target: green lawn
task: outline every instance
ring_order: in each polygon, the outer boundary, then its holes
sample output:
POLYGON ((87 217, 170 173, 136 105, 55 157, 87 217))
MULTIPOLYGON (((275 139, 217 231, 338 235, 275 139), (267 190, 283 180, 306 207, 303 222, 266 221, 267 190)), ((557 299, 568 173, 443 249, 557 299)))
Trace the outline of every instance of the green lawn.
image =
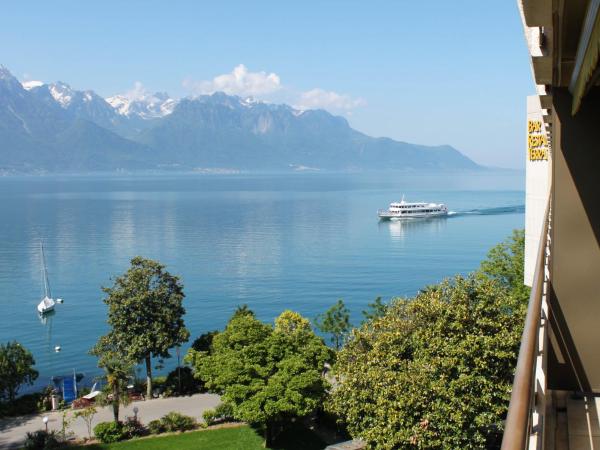
POLYGON ((262 445, 263 440, 254 430, 247 426, 242 427, 190 432, 165 436, 153 437, 133 440, 111 444, 98 444, 90 446, 81 447, 81 449, 92 450, 148 450, 179 449, 183 450, 190 449, 221 449, 242 450, 265 449, 262 445))
MULTIPOLYGON (((164 450, 169 449, 186 450, 190 449, 213 450, 263 450, 263 438, 249 426, 240 426, 240 427, 190 432, 160 437, 138 439, 112 444, 98 444, 80 447, 83 450, 164 450)), ((314 435, 304 429, 304 433, 296 432, 285 433, 281 436, 276 445, 271 448, 274 450, 308 450, 324 448, 325 444, 314 435)))

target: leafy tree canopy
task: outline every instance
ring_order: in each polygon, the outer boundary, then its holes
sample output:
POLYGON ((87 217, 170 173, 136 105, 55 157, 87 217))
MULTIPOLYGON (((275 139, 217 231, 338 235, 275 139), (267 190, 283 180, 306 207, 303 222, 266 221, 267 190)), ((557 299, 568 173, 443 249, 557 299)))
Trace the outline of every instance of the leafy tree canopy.
POLYGON ((38 376, 38 372, 33 368, 35 361, 30 351, 14 340, 5 344, 0 344, 0 399, 5 399, 12 403, 18 393, 19 388, 23 384, 28 384, 32 385, 38 376))
POLYGON ((211 356, 191 349, 185 359, 193 366, 198 377, 204 381, 209 389, 221 393, 224 401, 232 406, 234 417, 250 423, 264 426, 266 441, 270 442, 274 425, 285 423, 287 419, 309 414, 322 403, 325 393, 326 383, 322 376, 323 365, 331 358, 330 352, 319 337, 314 334, 307 319, 295 312, 285 311, 275 321, 275 327, 261 322, 250 314, 239 314, 232 317, 224 330, 214 337, 211 356))
POLYGON ((345 338, 351 329, 350 320, 350 313, 341 298, 336 303, 323 314, 319 315, 315 320, 316 328, 323 333, 332 335, 330 338, 336 350, 340 350, 345 338))
POLYGON ((169 350, 189 340, 189 331, 185 328, 183 318, 185 310, 182 304, 184 298, 183 287, 178 278, 165 270, 165 266, 156 261, 137 256, 131 260, 131 266, 127 272, 116 279, 113 286, 103 289, 107 296, 104 300, 108 307, 108 322, 111 328, 108 337, 128 359, 146 362, 148 396, 151 396, 151 357, 165 358, 170 357, 169 350))
POLYGON ((202 334, 197 338, 193 342, 191 346, 194 350, 199 351, 203 351, 209 353, 211 352, 212 342, 214 338, 218 333, 218 331, 214 330, 202 334))
POLYGON ((383 316, 387 309, 387 304, 383 303, 382 299, 379 295, 373 302, 368 304, 368 309, 361 312, 365 318, 365 322, 373 320, 383 316))
POLYGON ((524 284, 524 249, 525 235, 524 230, 514 230, 511 236, 501 243, 492 248, 489 252, 486 259, 482 262, 480 271, 487 276, 498 281, 501 285, 507 289, 518 299, 526 300, 529 298, 530 288, 524 284))
POLYGON ((233 318, 234 317, 245 315, 249 315, 253 317, 255 317, 255 313, 249 308, 247 304, 237 305, 235 312, 234 310, 233 318))
POLYGON ((292 334, 298 332, 311 332, 310 324, 309 320, 305 318, 298 313, 290 310, 286 310, 279 315, 275 320, 275 331, 286 334, 292 334))
POLYGON ((362 437, 374 448, 480 449, 492 444, 507 408, 525 311, 525 303, 512 296, 495 281, 479 274, 466 278, 458 277, 428 288, 413 299, 397 299, 392 302, 383 316, 353 331, 348 343, 338 355, 335 371, 339 383, 332 392, 330 409, 344 419, 352 435, 362 437))

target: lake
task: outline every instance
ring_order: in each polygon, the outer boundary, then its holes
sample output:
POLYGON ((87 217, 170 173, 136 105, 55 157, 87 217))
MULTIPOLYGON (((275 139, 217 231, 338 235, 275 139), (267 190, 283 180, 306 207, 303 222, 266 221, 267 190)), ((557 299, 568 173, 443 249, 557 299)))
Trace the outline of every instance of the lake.
MULTIPOLYGON (((185 287, 186 324, 194 338, 205 331, 222 328, 237 305, 248 304, 261 320, 270 321, 288 307, 312 319, 342 297, 351 310, 353 323, 360 323, 362 310, 376 297, 412 296, 421 288, 458 273, 466 274, 476 269, 490 248, 510 235, 512 229, 524 227, 524 172, 484 171, 471 173, 420 173, 227 175, 46 176, 0 178, 0 306, 2 310, 1 342, 15 339, 33 351, 40 374, 38 384, 46 384, 51 376, 84 371, 88 385, 98 372, 95 359, 86 353, 106 330, 106 309, 100 287, 111 285, 111 278, 125 271, 131 258, 137 254, 162 261, 170 272, 180 276, 185 287), (444 202, 454 214, 446 218, 397 222, 379 222, 375 212, 404 195, 407 201, 444 202), (35 311, 42 292, 40 238, 44 241, 52 294, 65 300, 44 324, 35 311), (55 345, 61 345, 61 353, 54 352, 55 345)), ((173 357, 166 368, 177 365, 173 357)))

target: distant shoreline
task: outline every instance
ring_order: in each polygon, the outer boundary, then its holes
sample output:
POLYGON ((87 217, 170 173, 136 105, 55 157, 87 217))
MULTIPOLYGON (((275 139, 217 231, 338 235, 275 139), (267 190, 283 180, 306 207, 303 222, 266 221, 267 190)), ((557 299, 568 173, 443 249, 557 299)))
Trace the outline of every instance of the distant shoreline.
POLYGON ((46 177, 63 176, 68 177, 105 176, 109 177, 130 176, 167 176, 171 175, 198 176, 222 176, 275 175, 316 175, 320 174, 327 175, 394 174, 408 173, 412 174, 425 173, 436 173, 455 174, 459 173, 472 174, 484 173, 488 172, 514 174, 525 173, 525 169, 480 166, 476 168, 451 168, 447 169, 441 168, 405 168, 393 169, 333 170, 313 168, 305 168, 282 170, 253 170, 230 168, 199 168, 188 170, 125 170, 103 171, 85 171, 81 172, 75 171, 46 171, 36 170, 28 171, 6 170, 0 169, 0 178, 19 177, 46 177))

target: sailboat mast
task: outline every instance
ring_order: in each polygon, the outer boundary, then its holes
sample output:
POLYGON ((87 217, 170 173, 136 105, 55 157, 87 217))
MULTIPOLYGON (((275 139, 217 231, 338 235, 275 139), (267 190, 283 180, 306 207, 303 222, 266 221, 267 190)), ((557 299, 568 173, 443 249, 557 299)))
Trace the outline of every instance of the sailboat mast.
POLYGON ((43 242, 40 242, 41 249, 42 263, 42 270, 44 282, 45 296, 49 298, 53 298, 51 296, 50 284, 49 283, 47 270, 44 251, 43 242))

